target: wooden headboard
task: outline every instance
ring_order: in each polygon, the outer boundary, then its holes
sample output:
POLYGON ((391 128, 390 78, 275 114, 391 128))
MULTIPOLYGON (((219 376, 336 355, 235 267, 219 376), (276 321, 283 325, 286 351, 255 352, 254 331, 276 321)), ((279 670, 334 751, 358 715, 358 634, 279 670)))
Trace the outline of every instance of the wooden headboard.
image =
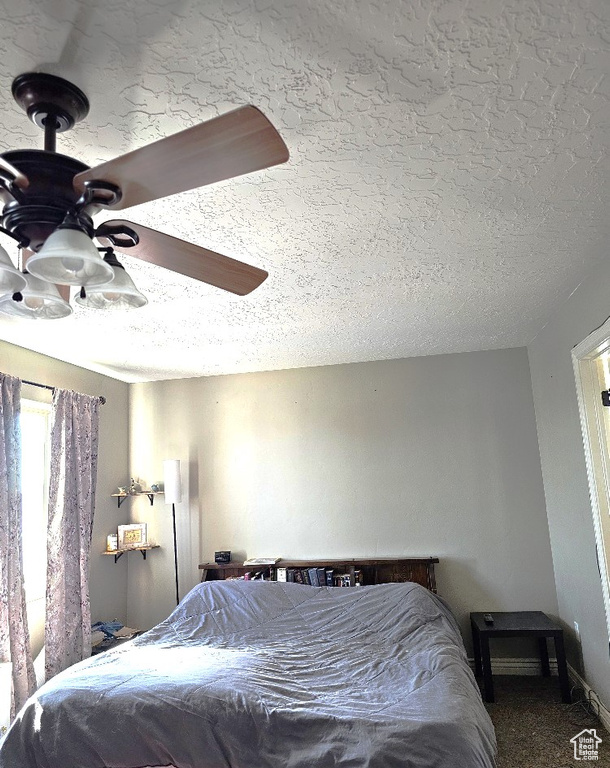
POLYGON ((335 574, 348 574, 352 586, 358 582, 365 585, 393 582, 411 581, 420 584, 436 594, 436 583, 434 565, 440 561, 436 557, 419 557, 417 558, 338 559, 316 560, 280 560, 272 566, 244 566, 242 562, 230 562, 226 564, 207 563, 198 565, 201 572, 201 582, 243 577, 247 574, 263 574, 266 579, 277 580, 278 569, 299 571, 302 577, 311 568, 332 569, 335 574))

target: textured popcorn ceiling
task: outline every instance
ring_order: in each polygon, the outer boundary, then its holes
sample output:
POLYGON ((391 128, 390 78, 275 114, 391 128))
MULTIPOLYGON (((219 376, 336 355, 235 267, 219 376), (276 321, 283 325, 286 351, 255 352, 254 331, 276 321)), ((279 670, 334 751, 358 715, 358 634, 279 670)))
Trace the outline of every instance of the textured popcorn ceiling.
MULTIPOLYGON (((599 258, 608 257, 607 150, 609 106, 610 3, 606 0, 376 0, 222 0, 99 0, 79 3, 66 0, 0 0, 0 150, 42 147, 42 135, 12 100, 9 87, 15 75, 35 69, 61 75, 85 90, 92 104, 87 120, 58 138, 58 150, 93 165, 249 102, 265 111, 292 151, 288 164, 124 211, 121 215, 269 270, 270 278, 249 297, 239 298, 127 256, 123 263, 150 303, 146 308, 118 314, 76 308, 72 318, 50 322, 0 319, 1 339, 128 381, 138 381, 339 363, 526 345, 599 258)), ((13 254, 12 241, 0 234, 0 242, 13 254)))

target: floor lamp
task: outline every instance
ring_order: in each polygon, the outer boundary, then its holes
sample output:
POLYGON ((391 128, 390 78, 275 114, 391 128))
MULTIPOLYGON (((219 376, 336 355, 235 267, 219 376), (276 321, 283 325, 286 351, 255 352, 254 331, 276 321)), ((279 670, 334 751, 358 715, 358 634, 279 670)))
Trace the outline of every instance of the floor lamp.
POLYGON ((175 573, 176 599, 177 606, 179 602, 178 560, 177 552, 177 542, 176 525, 175 504, 180 503, 182 499, 182 494, 180 470, 180 460, 172 460, 164 460, 164 486, 165 504, 172 504, 173 530, 175 573))

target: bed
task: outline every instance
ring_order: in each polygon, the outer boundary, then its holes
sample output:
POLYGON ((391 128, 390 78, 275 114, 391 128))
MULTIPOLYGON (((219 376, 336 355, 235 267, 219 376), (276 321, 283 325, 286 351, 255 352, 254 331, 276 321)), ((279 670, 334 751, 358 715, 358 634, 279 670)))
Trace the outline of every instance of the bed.
POLYGON ((76 664, 41 687, 20 712, 0 748, 0 768, 142 768, 149 765, 188 768, 493 768, 496 738, 468 663, 457 624, 443 600, 418 584, 407 582, 353 588, 315 587, 289 583, 234 581, 203 582, 192 590, 166 620, 129 643, 76 664))

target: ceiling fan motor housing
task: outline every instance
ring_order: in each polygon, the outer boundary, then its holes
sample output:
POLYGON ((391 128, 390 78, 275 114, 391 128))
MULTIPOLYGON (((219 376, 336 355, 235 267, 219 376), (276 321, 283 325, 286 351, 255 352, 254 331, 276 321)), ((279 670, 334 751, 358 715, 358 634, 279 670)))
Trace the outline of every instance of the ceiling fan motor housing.
MULTIPOLYGON (((14 199, 10 193, 0 187, 0 197, 5 203, 2 213, 2 226, 34 251, 38 251, 48 237, 63 221, 67 213, 73 210, 80 196, 73 186, 73 179, 76 174, 88 169, 87 165, 67 156, 43 150, 13 150, 2 154, 6 160, 29 178, 29 186, 19 191, 19 199, 14 199)), ((93 236, 93 224, 90 216, 97 211, 89 206, 87 214, 79 213, 79 222, 88 233, 93 236)))

